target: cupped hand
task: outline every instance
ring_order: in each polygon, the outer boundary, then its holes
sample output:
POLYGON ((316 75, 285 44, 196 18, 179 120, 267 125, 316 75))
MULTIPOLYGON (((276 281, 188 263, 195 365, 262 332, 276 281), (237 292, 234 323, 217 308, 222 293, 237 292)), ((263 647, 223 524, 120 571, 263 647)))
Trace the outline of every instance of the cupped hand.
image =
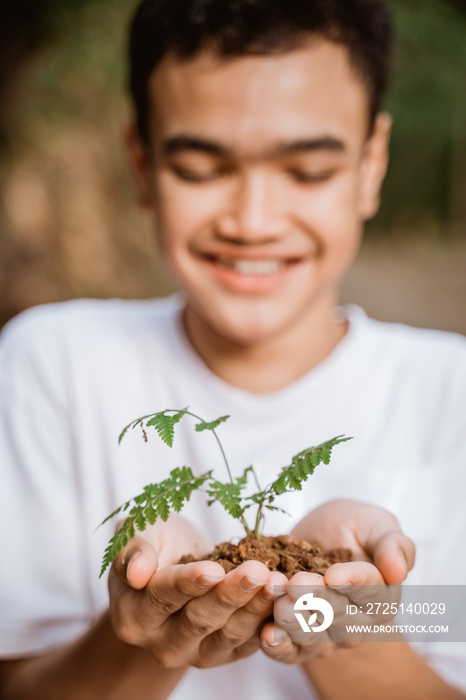
POLYGON ((378 578, 374 573, 379 583, 400 584, 414 565, 415 553, 414 543, 403 533, 395 516, 385 509, 365 503, 346 499, 340 499, 327 502, 309 513, 297 524, 290 534, 291 539, 303 539, 318 540, 326 550, 338 547, 349 548, 357 561, 333 566, 326 574, 326 583, 330 585, 359 584, 368 584, 364 574, 368 568, 360 563, 365 561, 373 564, 379 571, 378 578))
POLYGON ((224 664, 251 654, 260 647, 259 633, 264 622, 272 613, 275 587, 287 581, 283 575, 272 573, 260 562, 248 561, 226 575, 219 563, 211 561, 201 561, 181 565, 176 563, 182 554, 192 553, 197 557, 211 550, 212 546, 192 525, 179 516, 171 516, 166 523, 157 524, 132 539, 116 558, 109 575, 110 613, 115 632, 122 641, 145 648, 165 667, 195 666, 204 668, 224 664))
MULTIPOLYGON (((268 623, 262 628, 261 637, 263 651, 270 657, 285 663, 298 663, 314 657, 331 655, 338 649, 355 646, 364 638, 351 636, 351 641, 336 641, 345 638, 346 606, 352 604, 359 610, 376 597, 386 610, 399 599, 400 585, 414 564, 415 550, 413 542, 403 534, 395 517, 387 510, 364 503, 348 500, 335 500, 322 505, 304 517, 290 534, 291 539, 318 540, 326 550, 342 546, 352 550, 356 561, 335 564, 328 569, 324 576, 302 572, 296 575, 286 584, 286 593, 276 604, 274 610, 274 623, 268 623), (316 595, 328 599, 335 612, 335 619, 329 629, 314 635, 303 632, 295 616, 294 605, 303 592, 316 587, 316 595)), ((376 617, 359 612, 350 621, 354 624, 372 624, 378 621, 376 617)), ((391 617, 384 617, 383 621, 388 622, 391 617)))

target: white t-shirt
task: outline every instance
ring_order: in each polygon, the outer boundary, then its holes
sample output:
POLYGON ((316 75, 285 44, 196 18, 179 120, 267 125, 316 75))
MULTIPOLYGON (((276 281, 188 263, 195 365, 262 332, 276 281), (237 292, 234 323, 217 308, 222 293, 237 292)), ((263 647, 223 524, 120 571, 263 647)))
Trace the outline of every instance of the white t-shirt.
MULTIPOLYGON (((163 479, 173 467, 186 464, 201 472, 214 467, 224 477, 219 450, 211 433, 195 433, 193 420, 185 417, 176 427, 174 446, 171 450, 154 434, 146 445, 138 431, 130 432, 119 447, 116 440, 122 428, 133 419, 162 409, 188 407, 208 421, 229 413, 231 419, 218 428, 232 468, 237 475, 252 462, 264 484, 301 449, 343 433, 355 439, 335 448, 330 466, 320 465, 301 493, 284 495, 281 505, 294 515, 291 519, 277 512, 268 515, 267 530, 271 535, 286 532, 313 507, 334 497, 352 498, 384 506, 397 515, 405 532, 417 542, 417 563, 409 578, 410 583, 466 584, 466 563, 463 555, 466 538, 466 340, 461 336, 369 320, 359 307, 346 308, 350 330, 325 362, 283 390, 257 395, 232 387, 212 373, 189 345, 181 321, 182 302, 179 297, 147 301, 81 300, 34 308, 22 314, 5 327, 0 345, 0 532, 2 559, 0 582, 0 659, 39 653, 80 636, 108 602, 106 580, 98 578, 103 551, 115 525, 94 529, 116 506, 140 492, 142 485, 163 479)), ((252 657, 221 668, 189 671, 171 697, 217 699, 219 683, 224 700, 237 697, 297 700, 314 696, 299 668, 274 663, 259 652, 252 657)), ((183 513, 216 542, 241 535, 240 527, 216 505, 208 509, 201 495, 194 495, 183 513)), ((466 689, 466 651, 461 644, 418 645, 418 649, 448 681, 466 689)))

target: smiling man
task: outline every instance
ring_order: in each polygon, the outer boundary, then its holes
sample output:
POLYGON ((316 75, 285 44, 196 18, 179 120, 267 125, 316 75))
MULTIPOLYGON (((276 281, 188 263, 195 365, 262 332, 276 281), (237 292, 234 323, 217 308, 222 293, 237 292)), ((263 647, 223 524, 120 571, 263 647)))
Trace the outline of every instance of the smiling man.
POLYGON ((223 60, 213 51, 205 51, 188 61, 168 54, 150 78, 151 118, 145 143, 133 126, 128 138, 142 203, 153 207, 163 252, 187 298, 185 321, 192 343, 211 368, 232 384, 253 391, 268 391, 285 386, 324 359, 345 333, 345 325, 335 323, 334 313, 340 280, 353 261, 360 243, 363 221, 376 213, 381 183, 386 169, 390 119, 385 113, 372 117, 367 89, 349 60, 347 48, 316 36, 288 52, 223 60), (252 382, 249 369, 242 375, 242 356, 248 368, 256 362, 258 370, 252 382), (220 370, 224 355, 234 348, 236 359, 220 370), (283 362, 283 357, 293 345, 293 363, 283 362), (311 347, 307 341, 311 334, 316 339, 311 347))
MULTIPOLYGON (((201 471, 218 460, 209 442, 195 442, 181 425, 173 459, 162 444, 115 447, 119 429, 138 414, 190 405, 206 418, 232 414, 222 433, 235 477, 252 461, 263 483, 293 454, 334 434, 349 433, 355 437, 303 491, 287 495, 293 536, 351 548, 357 561, 332 566, 325 575, 299 574, 299 584, 322 583, 351 596, 359 584, 401 583, 413 565, 413 547, 388 508, 418 545, 412 583, 466 583, 465 564, 453 555, 464 546, 465 433, 466 345, 463 338, 371 321, 360 308, 338 308, 339 285, 358 252, 365 221, 376 213, 387 164, 391 120, 380 108, 387 80, 391 35, 388 12, 379 0, 171 0, 144 0, 134 18, 130 41, 131 85, 135 114, 125 138, 140 204, 151 211, 163 254, 183 293, 173 298, 143 301, 79 301, 32 310, 7 326, 0 349, 0 442, 6 465, 0 512, 5 533, 20 506, 26 516, 2 550, 10 564, 0 589, 5 614, 0 631, 0 655, 4 658, 5 698, 177 698, 280 698, 451 700, 465 697, 466 665, 462 649, 418 647, 416 654, 403 638, 346 649, 333 642, 298 644, 270 620, 277 583, 286 596, 287 581, 254 560, 227 574, 213 561, 176 566, 181 554, 207 552, 210 542, 241 534, 218 512, 191 501, 185 515, 141 533, 121 552, 110 572, 109 593, 98 579, 99 562, 112 525, 90 534, 107 512, 184 460, 201 471)), ((282 513, 271 513, 266 528, 272 534, 291 530, 282 513)))

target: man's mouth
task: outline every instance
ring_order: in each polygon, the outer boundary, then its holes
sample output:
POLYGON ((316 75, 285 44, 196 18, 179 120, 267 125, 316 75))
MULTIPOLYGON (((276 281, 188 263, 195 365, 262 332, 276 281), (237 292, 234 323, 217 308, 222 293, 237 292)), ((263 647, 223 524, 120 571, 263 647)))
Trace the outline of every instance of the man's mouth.
POLYGON ((279 288, 289 277, 293 270, 297 268, 304 261, 304 257, 291 257, 279 256, 261 257, 252 254, 247 257, 222 253, 210 252, 202 255, 203 260, 209 265, 211 271, 219 282, 231 291, 238 293, 244 293, 261 294, 271 292, 279 288))
POLYGON ((235 255, 231 255, 207 253, 203 255, 206 261, 212 263, 221 268, 232 271, 240 275, 261 277, 274 275, 280 273, 298 263, 303 261, 303 256, 286 257, 282 256, 278 257, 242 257, 235 255))
POLYGON ((234 271, 241 275, 248 276, 258 276, 258 277, 276 274, 282 270, 288 264, 286 260, 268 259, 261 259, 253 260, 249 259, 233 258, 221 256, 215 259, 216 263, 226 268, 234 271))

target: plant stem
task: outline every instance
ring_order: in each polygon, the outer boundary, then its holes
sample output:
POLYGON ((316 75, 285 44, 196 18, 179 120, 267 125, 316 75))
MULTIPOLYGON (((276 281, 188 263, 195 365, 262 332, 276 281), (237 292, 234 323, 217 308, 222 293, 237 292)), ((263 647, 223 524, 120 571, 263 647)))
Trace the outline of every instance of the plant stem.
MULTIPOLYGON (((259 540, 261 536, 260 529, 260 525, 262 518, 262 511, 265 497, 261 502, 257 504, 258 507, 256 517, 253 533, 253 537, 258 540, 259 540)), ((263 491, 262 490, 258 478, 253 465, 251 465, 251 470, 257 487, 259 492, 263 491)))
POLYGON ((258 540, 261 538, 260 528, 260 524, 263 516, 262 517, 263 500, 259 505, 258 503, 258 508, 256 518, 254 529, 254 538, 258 540))
MULTIPOLYGON (((231 483, 234 483, 233 477, 231 472, 230 467, 220 440, 214 428, 211 431, 215 437, 222 455, 229 477, 231 483)), ((191 416, 204 423, 208 422, 197 415, 189 411, 185 411, 186 414, 191 416)))
POLYGON ((251 465, 251 470, 257 487, 259 492, 263 491, 262 490, 257 476, 253 465, 251 465))
MULTIPOLYGON (((214 428, 211 430, 216 440, 222 455, 230 481, 233 485, 235 483, 232 474, 227 458, 220 440, 214 428)), ((242 514, 239 518, 244 528, 247 535, 252 538, 257 538, 255 532, 250 530, 245 519, 242 514)), ((191 416, 204 423, 208 422, 201 417, 185 409, 184 413, 191 416)), ((173 409, 166 409, 165 413, 166 412, 171 412, 180 413, 181 411, 173 409)))

